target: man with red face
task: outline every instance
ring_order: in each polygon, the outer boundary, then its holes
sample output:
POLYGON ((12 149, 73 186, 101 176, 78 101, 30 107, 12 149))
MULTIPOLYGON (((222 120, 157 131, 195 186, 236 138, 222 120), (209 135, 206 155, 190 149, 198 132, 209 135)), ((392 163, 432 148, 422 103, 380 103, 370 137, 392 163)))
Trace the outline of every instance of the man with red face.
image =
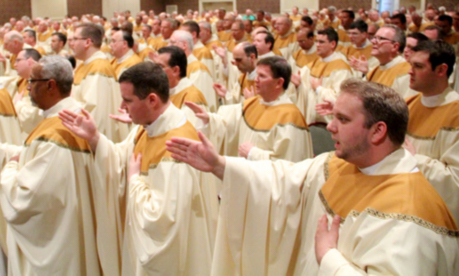
POLYGON ((452 74, 455 61, 455 54, 453 48, 445 42, 439 41, 421 41, 413 48, 413 52, 410 58, 410 87, 414 90, 421 92, 407 100, 410 116, 407 136, 409 143, 409 149, 417 160, 419 168, 425 176, 443 198, 450 209, 456 221, 459 221, 459 160, 456 153, 459 148, 459 133, 458 128, 459 108, 459 97, 456 91, 449 87, 448 78, 452 74))
POLYGON ((206 137, 201 135, 202 143, 174 137, 167 145, 174 157, 203 171, 212 173, 223 180, 220 217, 212 270, 215 275, 227 274, 255 275, 261 271, 268 275, 323 275, 408 274, 425 275, 437 274, 454 275, 458 273, 459 247, 458 228, 445 203, 417 167, 417 160, 406 150, 402 148, 408 123, 408 109, 405 102, 395 91, 382 85, 352 78, 343 82, 333 112, 334 118, 327 127, 335 141, 336 150, 295 164, 285 161, 275 161, 251 162, 242 158, 220 156, 206 137), (332 220, 330 230, 328 220, 332 220))
MULTIPOLYGON (((246 99, 241 103, 221 106, 217 113, 207 113, 196 108, 197 116, 201 118, 205 126, 204 131, 208 132, 212 140, 217 143, 217 148, 222 148, 225 154, 233 156, 240 156, 250 160, 271 160, 284 159, 294 161, 312 155, 312 146, 308 128, 301 113, 284 92, 287 88, 291 77, 291 69, 286 60, 278 56, 273 56, 258 61, 256 69, 255 86, 256 96, 246 99)), ((249 66, 257 58, 251 55, 239 61, 238 65, 243 71, 245 66, 249 66)), ((234 50, 240 50, 242 55, 246 55, 245 51, 251 54, 256 51, 254 45, 246 45, 246 49, 238 45, 234 50)))

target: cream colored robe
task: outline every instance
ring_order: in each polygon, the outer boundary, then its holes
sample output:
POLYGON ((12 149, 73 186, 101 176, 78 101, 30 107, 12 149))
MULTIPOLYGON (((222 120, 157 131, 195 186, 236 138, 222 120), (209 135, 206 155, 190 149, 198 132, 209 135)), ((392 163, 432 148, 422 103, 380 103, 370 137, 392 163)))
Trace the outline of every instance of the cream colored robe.
POLYGON ((218 114, 210 113, 210 120, 208 125, 202 130, 208 133, 212 141, 216 143, 216 149, 222 148, 225 155, 237 156, 239 145, 246 142, 250 142, 255 145, 251 150, 248 157, 249 160, 265 160, 269 159, 273 160, 282 159, 293 161, 298 161, 312 156, 313 154, 310 134, 303 117, 294 104, 288 99, 287 95, 283 94, 277 100, 270 102, 264 102, 259 96, 253 97, 247 100, 242 104, 237 104, 220 107, 218 114))
POLYGON ((268 162, 250 162, 240 158, 226 158, 221 206, 215 251, 212 267, 212 275, 318 275, 364 275, 368 274, 423 275, 457 275, 459 267, 459 248, 457 228, 443 202, 416 168, 416 160, 406 151, 401 149, 394 152, 375 166, 360 171, 355 166, 337 158, 331 158, 334 153, 328 153, 294 164, 286 161, 268 162), (329 223, 336 212, 342 219, 337 249, 331 250, 325 255, 319 269, 314 250, 314 241, 318 219, 324 214, 328 214, 329 223), (393 180, 394 187, 387 185, 387 180, 393 180))
POLYGON ((214 60, 213 56, 210 50, 206 47, 204 45, 199 39, 198 41, 195 45, 194 43, 192 54, 208 68, 210 72, 213 79, 217 78, 216 77, 215 69, 214 60))
POLYGON ((98 130, 114 142, 122 141, 128 135, 128 128, 126 124, 118 122, 110 118, 108 114, 117 114, 121 103, 121 99, 119 85, 116 80, 115 72, 106 57, 101 51, 95 53, 79 67, 75 71, 74 83, 72 89, 72 97, 82 104, 85 110, 91 113, 96 123, 98 130))
POLYGON ((188 66, 187 64, 187 77, 192 81, 193 85, 201 91, 205 97, 210 111, 215 112, 217 109, 217 97, 213 87, 214 82, 209 69, 192 54, 187 57, 188 66))
POLYGON ((309 79, 303 76, 301 85, 297 89, 297 100, 296 104, 304 116, 308 125, 317 122, 327 123, 329 121, 328 117, 320 116, 315 110, 315 105, 322 102, 326 99, 335 100, 339 92, 341 82, 351 77, 352 77, 352 71, 345 58, 341 53, 335 52, 326 58, 321 58, 315 62, 310 71, 309 79), (314 91, 310 85, 310 81, 311 77, 320 78, 322 79, 322 85, 320 86, 314 91))
POLYGON ((407 137, 413 144, 416 150, 415 158, 418 160, 418 166, 422 172, 442 197, 450 209, 456 221, 459 222, 459 116, 459 96, 457 92, 448 87, 443 93, 437 96, 429 97, 422 97, 421 93, 407 100, 410 114, 407 137))
POLYGON ((245 99, 243 93, 243 89, 247 88, 251 89, 256 92, 255 85, 255 79, 257 75, 256 69, 249 73, 244 73, 238 72, 241 74, 240 75, 236 83, 233 84, 231 90, 227 92, 224 99, 222 99, 223 103, 223 104, 227 105, 236 104, 244 102, 245 99))
POLYGON ((16 145, 20 145, 24 142, 21 136, 21 130, 17 115, 11 98, 8 92, 4 89, 0 89, 0 143, 4 143, 16 145))
POLYGON ((202 174, 185 164, 178 162, 170 157, 170 153, 165 150, 165 141, 176 136, 198 139, 196 130, 186 119, 185 115, 172 104, 166 110, 155 122, 145 128, 139 126, 134 129, 126 140, 118 144, 113 144, 105 136, 101 136, 95 155, 96 167, 107 181, 107 188, 116 192, 114 200, 119 200, 121 218, 125 217, 123 256, 123 275, 208 275, 210 271, 211 259, 218 206, 217 192, 213 186, 201 181, 202 174), (126 186, 126 175, 129 158, 133 152, 142 154, 141 174, 133 176, 126 186))
MULTIPOLYGON (((98 235, 108 236, 113 227, 95 219, 100 215, 94 208, 93 200, 98 201, 98 192, 95 186, 98 182, 89 144, 76 136, 63 126, 56 114, 63 109, 77 111, 81 108, 73 98, 65 98, 44 113, 46 119, 32 132, 20 154, 19 162, 10 161, 3 170, 1 176, 1 187, 0 202, 7 225, 8 265, 9 275, 118 275, 119 269, 116 256, 118 250, 113 250, 112 243, 98 241, 98 235)), ((6 150, 2 144, 2 155, 11 155, 11 145, 6 150)))
POLYGON ((273 46, 273 49, 279 50, 282 54, 283 57, 287 60, 289 60, 290 56, 299 49, 298 43, 296 37, 296 33, 289 31, 288 33, 283 36, 281 36, 277 37, 273 46))

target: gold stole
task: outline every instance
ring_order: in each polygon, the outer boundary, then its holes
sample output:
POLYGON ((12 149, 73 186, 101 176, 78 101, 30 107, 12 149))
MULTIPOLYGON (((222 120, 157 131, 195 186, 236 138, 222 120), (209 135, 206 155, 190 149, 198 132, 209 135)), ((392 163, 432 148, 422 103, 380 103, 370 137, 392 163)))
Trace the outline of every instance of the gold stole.
POLYGON ((207 106, 207 102, 201 91, 197 89, 193 84, 192 86, 188 87, 187 87, 183 90, 175 94, 170 96, 171 101, 177 108, 181 109, 184 104, 185 101, 187 101, 195 103, 195 104, 207 106))
POLYGON ((350 67, 344 60, 340 59, 336 59, 329 62, 325 62, 319 59, 315 62, 315 63, 313 67, 311 69, 311 76, 318 78, 325 77, 329 77, 333 71, 338 70, 346 70, 351 71, 350 67))
POLYGON ((299 109, 293 104, 289 103, 272 106, 264 105, 260 103, 261 96, 256 96, 244 101, 243 106, 243 117, 247 125, 252 129, 256 131, 268 131, 277 125, 285 125, 289 124, 301 129, 308 129, 307 125, 299 109))
POLYGON ((55 117, 51 117, 44 120, 32 131, 28 137, 25 142, 25 146, 30 146, 34 140, 39 140, 54 143, 62 147, 75 151, 90 153, 91 151, 90 147, 87 141, 83 139, 78 137, 69 130, 63 125, 61 120, 56 116, 55 117))
POLYGON ((146 130, 142 127, 139 128, 134 141, 135 145, 134 149, 134 153, 136 156, 140 153, 142 154, 141 171, 142 174, 147 175, 150 168, 155 168, 162 161, 170 161, 179 162, 171 157, 171 153, 166 150, 166 141, 171 140, 172 137, 182 137, 198 141, 199 139, 196 130, 188 120, 184 125, 157 136, 153 137, 149 137, 146 130))
POLYGON ((379 66, 372 70, 367 76, 367 80, 370 81, 385 85, 389 87, 391 87, 396 78, 408 74, 409 70, 410 70, 411 66, 409 63, 405 62, 400 62, 402 63, 397 64, 390 68, 385 70, 381 70, 379 66))
POLYGON ((439 131, 442 129, 451 130, 459 130, 459 101, 455 101, 451 103, 433 108, 425 107, 421 102, 421 93, 408 99, 407 101, 409 112, 408 134, 412 136, 434 139, 439 131))
POLYGON ((375 216, 383 218, 390 218, 414 222, 422 226, 444 233, 459 236, 455 222, 442 199, 421 173, 405 173, 389 175, 365 175, 356 166, 332 155, 325 169, 327 180, 319 193, 322 201, 328 213, 339 215, 343 220, 349 215, 357 215, 362 212, 367 212, 375 216))

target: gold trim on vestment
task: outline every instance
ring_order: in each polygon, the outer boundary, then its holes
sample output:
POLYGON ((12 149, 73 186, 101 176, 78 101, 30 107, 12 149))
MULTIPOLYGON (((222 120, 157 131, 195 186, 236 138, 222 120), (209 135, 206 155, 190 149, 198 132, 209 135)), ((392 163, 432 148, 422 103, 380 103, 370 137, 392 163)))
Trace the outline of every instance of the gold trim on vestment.
MULTIPOLYGON (((36 141, 47 142, 52 143, 60 147, 71 150, 72 151, 80 152, 88 154, 91 154, 91 150, 87 150, 69 146, 70 145, 66 145, 53 139, 48 139, 43 137, 39 137, 34 139, 33 139, 31 143, 34 141, 36 141)), ((24 142, 24 146, 27 147, 28 147, 32 144, 26 144, 26 142, 24 142)))

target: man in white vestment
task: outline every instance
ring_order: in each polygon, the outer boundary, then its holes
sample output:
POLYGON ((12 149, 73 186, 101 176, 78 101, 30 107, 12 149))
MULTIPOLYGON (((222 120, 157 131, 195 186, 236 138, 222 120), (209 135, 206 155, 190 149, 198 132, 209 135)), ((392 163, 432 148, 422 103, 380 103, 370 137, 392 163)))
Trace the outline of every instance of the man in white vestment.
POLYGON ((198 140, 197 132, 183 112, 173 105, 169 99, 169 88, 167 76, 160 65, 149 62, 143 62, 130 68, 123 73, 119 80, 123 101, 121 107, 125 109, 136 126, 125 141, 115 144, 98 132, 93 120, 86 112, 84 116, 71 112, 61 113, 64 125, 88 141, 94 154, 96 168, 107 181, 107 195, 111 195, 113 200, 119 202, 124 235, 122 266, 122 275, 209 275, 213 246, 213 242, 215 218, 211 218, 211 208, 218 208, 217 194, 208 190, 214 188, 201 185, 201 173, 182 162, 176 162, 165 149, 165 142, 175 135, 198 140), (128 162, 131 158, 131 166, 128 175, 128 162))
POLYGON ((200 134, 201 143, 175 137, 166 145, 174 158, 186 162, 203 171, 210 172, 223 180, 222 198, 212 270, 212 275, 365 275, 369 274, 422 275, 457 275, 459 271, 459 232, 451 214, 443 201, 416 166, 416 159, 407 151, 402 148, 408 123, 408 109, 403 99, 390 88, 357 79, 350 79, 343 82, 333 112, 334 118, 327 127, 335 141, 336 151, 294 164, 286 161, 272 161, 252 162, 243 159, 219 156, 205 136, 200 134))
POLYGON ((33 66, 28 88, 33 103, 43 110, 44 120, 32 131, 21 148, 4 144, 0 146, 1 158, 10 160, 1 173, 0 182, 1 186, 0 201, 3 214, 7 224, 8 270, 10 275, 118 275, 120 267, 118 262, 116 241, 99 239, 99 235, 109 236, 114 226, 103 222, 104 218, 96 223, 96 218, 100 215, 95 206, 106 204, 99 199, 97 203, 91 202, 100 195, 97 186, 98 181, 90 146, 86 141, 76 136, 63 126, 57 115, 64 108, 78 113, 82 108, 70 95, 73 79, 73 72, 70 62, 62 56, 50 56, 41 59, 38 64, 33 66))
POLYGON ((407 100, 410 116, 407 135, 410 150, 418 162, 418 166, 424 175, 443 198, 450 209, 456 221, 459 221, 459 160, 458 156, 459 146, 459 94, 449 87, 448 80, 453 71, 453 67, 456 59, 454 49, 451 45, 442 41, 421 41, 414 48, 410 60, 411 65, 410 76, 410 88, 421 92, 407 100))
MULTIPOLYGON (((197 117, 201 118, 205 126, 204 130, 208 132, 212 140, 217 144, 217 148, 222 148, 224 153, 231 156, 240 156, 252 160, 281 159, 293 161, 299 161, 312 156, 312 145, 309 131, 305 121, 299 110, 290 100, 284 92, 288 86, 291 75, 291 70, 289 64, 283 57, 273 56, 258 61, 256 69, 255 87, 257 95, 249 98, 241 103, 221 106, 217 113, 207 113, 201 108, 195 107, 197 117)), ((252 53, 257 50, 253 49, 252 53)))

